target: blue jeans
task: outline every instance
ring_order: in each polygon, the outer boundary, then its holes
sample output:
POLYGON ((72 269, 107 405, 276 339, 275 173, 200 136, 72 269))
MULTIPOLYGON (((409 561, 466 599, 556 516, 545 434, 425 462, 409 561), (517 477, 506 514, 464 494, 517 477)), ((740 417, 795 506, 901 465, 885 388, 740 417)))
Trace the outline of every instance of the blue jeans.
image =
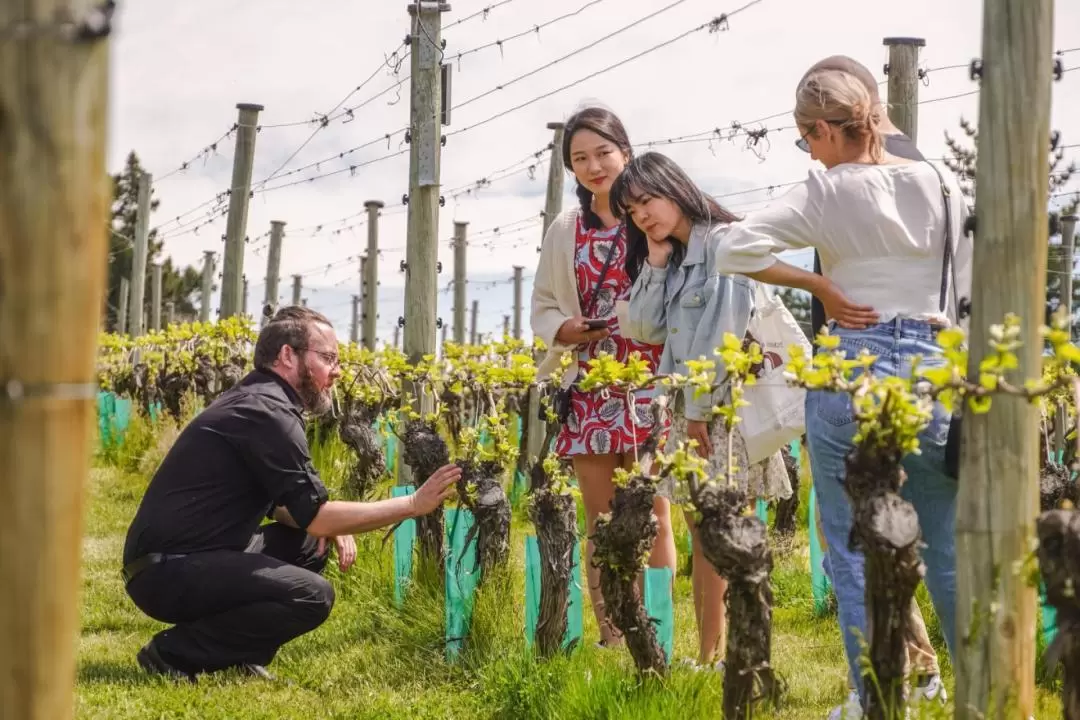
MULTIPOLYGON (((836 598, 851 679, 865 705, 866 697, 859 660, 862 650, 859 639, 868 639, 865 600, 864 556, 850 549, 849 542, 853 521, 850 503, 843 486, 845 475, 844 461, 858 427, 849 395, 824 391, 807 392, 805 411, 812 472, 827 546, 827 560, 836 598)), ((933 419, 919 437, 921 455, 909 455, 902 461, 907 477, 900 495, 912 504, 918 515, 924 544, 922 555, 926 568, 925 581, 951 654, 955 647, 955 527, 957 482, 945 474, 944 454, 951 416, 937 403, 933 419)), ((912 376, 912 360, 921 355, 920 366, 924 368, 942 365, 941 350, 935 340, 937 330, 924 322, 900 319, 856 331, 833 328, 830 333, 840 338, 840 347, 850 359, 865 349, 878 358, 870 370, 877 376, 912 376)))

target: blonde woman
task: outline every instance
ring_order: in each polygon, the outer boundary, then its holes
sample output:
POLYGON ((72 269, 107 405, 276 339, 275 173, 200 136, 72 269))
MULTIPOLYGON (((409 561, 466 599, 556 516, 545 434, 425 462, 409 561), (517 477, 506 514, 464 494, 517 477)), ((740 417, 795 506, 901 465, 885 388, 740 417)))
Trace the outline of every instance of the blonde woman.
MULTIPOLYGON (((807 290, 820 299, 842 350, 852 359, 863 348, 878 357, 870 371, 880 376, 911 377, 913 357, 922 355, 924 368, 942 363, 937 332, 956 323, 955 297, 970 292, 971 241, 961 230, 965 208, 957 181, 946 169, 892 155, 885 150, 881 135, 882 109, 854 74, 833 68, 808 72, 796 90, 795 122, 812 158, 824 165, 768 208, 730 226, 716 258, 719 272, 738 272, 764 282, 807 290), (813 247, 820 254, 823 276, 795 268, 774 256, 781 251, 813 247), (952 194, 943 198, 943 178, 952 194)), ((848 546, 853 516, 844 488, 844 457, 852 447, 857 424, 847 394, 813 390, 807 394, 806 419, 814 485, 819 504, 850 673, 860 701, 835 710, 831 718, 860 718, 867 698, 859 662, 859 633, 866 634, 864 558, 848 546)), ((908 455, 903 464, 908 477, 901 492, 917 511, 925 544, 926 581, 950 652, 955 648, 955 521, 957 482, 946 474, 944 453, 951 416, 938 405, 933 420, 920 436, 921 455, 908 455)))
MULTIPOLYGON (((561 151, 565 167, 575 175, 580 206, 564 212, 554 219, 546 234, 534 280, 531 314, 532 331, 550 348, 538 371, 544 379, 557 370, 563 352, 575 351, 574 362, 562 380, 562 387, 569 390, 569 403, 553 450, 561 457, 570 458, 581 491, 586 514, 587 534, 591 539, 598 514, 609 512, 614 494, 613 476, 617 467, 630 468, 637 458, 636 448, 647 438, 653 426, 650 408, 655 390, 636 391, 632 398, 618 392, 580 391, 573 382, 588 369, 588 363, 604 352, 624 362, 637 352, 655 370, 663 347, 633 340, 622 332, 615 308, 628 301, 631 283, 625 271, 626 226, 613 216, 609 203, 610 188, 631 157, 631 145, 623 124, 613 112, 592 106, 573 115, 566 123, 561 151)), ((676 554, 668 499, 657 496, 654 509, 659 529, 649 561, 650 566, 675 568, 676 554)), ((607 618, 599 585, 599 570, 592 565, 593 544, 590 538, 585 546, 589 595, 600 630, 600 646, 608 647, 622 640, 607 618)))

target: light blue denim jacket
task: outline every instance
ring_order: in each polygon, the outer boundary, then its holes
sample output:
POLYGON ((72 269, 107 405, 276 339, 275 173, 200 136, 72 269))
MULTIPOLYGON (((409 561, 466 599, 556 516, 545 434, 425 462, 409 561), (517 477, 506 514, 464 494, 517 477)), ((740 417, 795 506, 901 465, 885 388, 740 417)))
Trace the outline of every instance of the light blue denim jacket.
MULTIPOLYGON (((684 259, 680 266, 674 267, 670 261, 666 268, 655 268, 646 262, 632 288, 629 303, 629 326, 623 332, 640 341, 664 345, 658 372, 662 374, 687 374, 686 360, 714 359, 718 379, 724 378, 724 365, 714 350, 723 343, 724 334, 730 332, 741 339, 745 336, 753 307, 752 280, 740 275, 728 275, 717 272, 716 250, 727 226, 699 224, 692 228, 684 259)), ((684 410, 686 419, 699 421, 711 419, 711 409, 719 398, 719 392, 711 396, 704 394, 695 399, 692 392, 685 393, 684 410)))

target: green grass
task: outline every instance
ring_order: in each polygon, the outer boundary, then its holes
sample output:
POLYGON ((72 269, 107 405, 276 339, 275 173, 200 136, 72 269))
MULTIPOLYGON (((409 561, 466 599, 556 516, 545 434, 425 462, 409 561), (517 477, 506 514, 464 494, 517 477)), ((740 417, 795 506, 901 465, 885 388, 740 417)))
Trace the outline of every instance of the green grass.
MULTIPOLYGON (((392 541, 383 545, 381 531, 359 537, 359 562, 345 575, 331 565, 327 572, 338 593, 332 617, 321 628, 286 645, 270 667, 280 680, 275 685, 230 675, 201 678, 197 686, 179 685, 145 675, 133 660, 136 652, 162 625, 142 615, 125 594, 118 573, 124 533, 167 438, 143 444, 147 455, 138 461, 125 457, 124 468, 98 467, 91 474, 83 551, 83 579, 76 706, 80 718, 189 718, 210 719, 357 718, 634 718, 720 717, 721 678, 713 673, 696 673, 678 666, 678 659, 694 656, 696 646, 689 578, 680 572, 675 585, 676 665, 665 680, 638 681, 625 649, 599 650, 592 647, 598 637, 586 594, 584 645, 572 655, 541 663, 528 655, 524 641, 524 535, 529 529, 516 512, 511 566, 505 575, 489 578, 478 594, 470 639, 459 662, 446 664, 443 651, 443 601, 440 593, 415 586, 402 610, 394 607, 392 541)), ((775 599, 773 659, 789 690, 781 710, 756 717, 820 719, 847 694, 839 629, 834 617, 814 617, 810 588, 807 541, 804 531, 790 551, 777 557, 773 580, 775 599)), ((1060 716, 1059 704, 1049 693, 1040 690, 1038 718, 1060 716)), ((942 647, 934 615, 923 593, 924 612, 935 642, 942 647)), ((685 542, 679 542, 680 562, 685 562, 685 542)), ((677 533, 683 533, 681 514, 677 513, 677 533)))

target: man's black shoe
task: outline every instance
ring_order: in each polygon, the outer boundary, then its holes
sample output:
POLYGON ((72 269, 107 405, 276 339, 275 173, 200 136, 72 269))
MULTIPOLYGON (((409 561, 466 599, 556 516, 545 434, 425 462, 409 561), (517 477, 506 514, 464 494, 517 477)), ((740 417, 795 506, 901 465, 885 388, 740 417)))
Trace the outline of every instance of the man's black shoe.
POLYGON ((175 680, 184 680, 192 683, 196 682, 195 675, 179 670, 165 661, 158 652, 152 639, 137 653, 137 662, 147 673, 164 675, 175 680))
POLYGON ((255 664, 246 664, 239 666, 240 672, 246 674, 268 681, 274 681, 276 678, 264 666, 255 664))

